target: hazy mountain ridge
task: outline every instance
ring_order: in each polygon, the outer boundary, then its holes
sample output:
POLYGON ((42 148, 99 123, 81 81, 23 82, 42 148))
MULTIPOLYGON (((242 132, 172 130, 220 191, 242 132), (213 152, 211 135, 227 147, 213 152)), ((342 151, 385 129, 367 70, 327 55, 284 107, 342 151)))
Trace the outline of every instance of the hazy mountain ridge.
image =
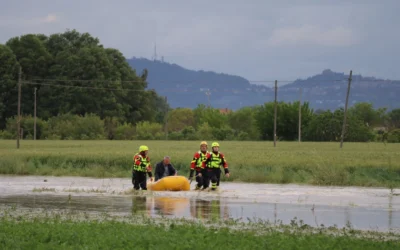
MULTIPOLYGON (((344 106, 348 84, 349 75, 347 74, 334 72, 328 69, 323 71, 322 73, 303 80, 297 80, 293 83, 282 86, 279 90, 281 98, 287 101, 298 100, 300 93, 299 89, 302 88, 302 99, 309 101, 313 108, 332 109, 344 106)), ((372 102, 375 107, 387 107, 389 110, 400 106, 400 81, 396 81, 380 79, 373 77, 364 77, 360 75, 352 75, 351 86, 349 100, 349 105, 358 102, 372 102)))
MULTIPOLYGON (((274 89, 268 86, 253 84, 243 77, 209 71, 201 71, 190 70, 178 65, 160 61, 155 61, 141 58, 128 59, 128 63, 140 74, 144 69, 148 69, 148 88, 156 90, 160 95, 167 96, 169 104, 174 108, 179 107, 188 107, 193 108, 200 104, 208 104, 208 97, 212 106, 218 108, 227 108, 235 110, 244 106, 258 105, 268 101, 274 101, 274 89), (207 91, 211 92, 209 97, 207 91)), ((300 87, 302 90, 302 101, 308 101, 313 109, 335 109, 344 106, 349 74, 334 72, 328 69, 319 74, 305 79, 299 79, 293 82, 282 86, 278 83, 278 101, 297 101, 300 97, 300 87)), ((400 107, 400 81, 395 81, 380 79, 373 77, 364 77, 360 75, 353 75, 351 87, 349 105, 358 102, 371 101, 375 107, 386 107, 390 109, 400 107)))

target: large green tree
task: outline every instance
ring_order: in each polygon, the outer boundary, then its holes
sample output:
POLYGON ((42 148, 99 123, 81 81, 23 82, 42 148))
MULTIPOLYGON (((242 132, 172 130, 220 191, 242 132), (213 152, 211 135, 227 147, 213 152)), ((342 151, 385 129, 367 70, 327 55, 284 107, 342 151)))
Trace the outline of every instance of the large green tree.
MULTIPOLYGON (((340 141, 342 130, 343 125, 344 109, 338 109, 333 112, 329 111, 329 110, 314 116, 305 130, 304 133, 305 134, 304 139, 310 141, 340 141)), ((365 122, 357 116, 353 114, 348 114, 347 119, 345 132, 344 137, 345 141, 356 141, 365 142, 373 139, 373 135, 371 131, 365 122)))
POLYGON ((388 116, 389 118, 390 126, 394 128, 400 128, 400 109, 393 109, 393 110, 389 112, 388 116))
POLYGON ((219 128, 217 129, 224 127, 227 123, 227 115, 223 114, 217 109, 209 107, 204 106, 206 105, 200 104, 193 110, 195 118, 196 127, 198 127, 207 122, 209 126, 213 128, 219 128))
POLYGON ((6 44, 13 52, 18 62, 22 69, 21 77, 23 82, 21 96, 21 114, 33 114, 34 88, 40 89, 40 85, 32 84, 32 79, 40 79, 46 76, 49 64, 51 61, 51 56, 48 52, 44 44, 45 36, 40 34, 29 34, 9 39, 6 44))
POLYGON ((12 50, 8 47, 4 45, 0 44, 0 131, 6 127, 6 119, 13 116, 17 115, 17 82, 16 80, 18 76, 19 65, 17 61, 16 57, 12 50))
POLYGON ((374 109, 372 103, 360 102, 361 103, 356 103, 356 104, 349 108, 349 114, 354 116, 361 120, 362 122, 368 126, 374 127, 376 126, 380 126, 384 125, 386 118, 386 109, 384 108, 374 109))
MULTIPOLYGON (((298 138, 299 116, 299 102, 287 103, 283 102, 279 102, 277 105, 277 136, 282 140, 294 140, 298 138)), ((273 140, 274 120, 274 102, 269 102, 257 107, 256 116, 257 126, 261 134, 261 138, 264 140, 273 140)), ((313 111, 309 108, 309 104, 306 102, 301 105, 301 127, 304 128, 308 125, 312 117, 313 111)))
POLYGON ((256 112, 255 108, 249 107, 245 107, 233 112, 228 114, 228 120, 230 127, 234 130, 238 137, 241 132, 241 138, 246 139, 256 140, 260 139, 260 133, 257 127, 256 112))
MULTIPOLYGON (((21 65, 23 82, 22 95, 22 114, 33 114, 33 89, 37 86, 37 115, 44 119, 63 114, 69 113, 83 116, 88 113, 97 115, 102 119, 108 120, 107 125, 128 122, 134 124, 141 121, 163 121, 166 112, 169 108, 164 98, 160 97, 154 90, 147 90, 147 70, 138 75, 129 65, 120 51, 110 48, 104 48, 98 38, 93 37, 88 33, 80 33, 75 30, 69 30, 65 32, 47 36, 40 34, 29 34, 9 39, 6 44, 1 50, 2 55, 8 59, 0 61, 8 66, 1 69, 7 72, 7 84, 2 84, 2 93, 16 94, 13 93, 18 75, 15 68, 16 63, 21 65)), ((16 100, 8 98, 10 110, 4 108, 5 100, 0 108, 2 123, 4 128, 5 120, 15 114, 10 109, 15 110, 16 100)), ((108 136, 112 139, 112 133, 108 136)))
POLYGON ((167 129, 168 127, 168 132, 172 132, 174 131, 176 132, 181 131, 186 127, 190 127, 188 126, 194 127, 195 123, 194 114, 193 110, 188 108, 178 108, 169 112, 167 120, 168 122, 167 129))

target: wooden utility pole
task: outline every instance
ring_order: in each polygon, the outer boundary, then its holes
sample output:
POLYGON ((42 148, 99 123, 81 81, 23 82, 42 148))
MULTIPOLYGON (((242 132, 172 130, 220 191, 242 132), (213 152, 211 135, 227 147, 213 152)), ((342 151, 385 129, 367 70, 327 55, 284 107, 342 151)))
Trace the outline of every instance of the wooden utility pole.
POLYGON ((21 105, 21 81, 22 69, 20 65, 19 69, 19 73, 18 88, 18 109, 17 114, 18 112, 17 125, 17 149, 21 148, 20 147, 20 131, 21 133, 20 125, 21 117, 20 113, 21 105))
POLYGON ((299 117, 298 132, 298 141, 301 142, 301 102, 302 94, 302 90, 300 87, 300 91, 299 106, 299 117))
POLYGON ((37 93, 37 89, 35 86, 34 91, 34 140, 36 140, 36 113, 37 109, 36 102, 37 93))
POLYGON ((204 93, 207 95, 208 101, 208 107, 210 108, 211 107, 210 102, 210 97, 211 93, 210 90, 208 90, 204 93))
POLYGON ((275 96, 274 113, 274 147, 276 147, 276 136, 277 138, 276 132, 277 116, 277 80, 275 80, 275 96))
POLYGON ((348 103, 349 96, 351 83, 352 79, 352 71, 351 69, 350 74, 348 80, 348 85, 346 99, 344 113, 343 124, 341 136, 340 148, 342 148, 343 144, 345 131, 346 127, 346 119, 348 103))
POLYGON ((165 96, 165 100, 166 106, 165 105, 166 110, 165 111, 165 118, 164 116, 165 122, 165 130, 166 140, 168 140, 168 108, 167 104, 168 104, 167 96, 165 96))

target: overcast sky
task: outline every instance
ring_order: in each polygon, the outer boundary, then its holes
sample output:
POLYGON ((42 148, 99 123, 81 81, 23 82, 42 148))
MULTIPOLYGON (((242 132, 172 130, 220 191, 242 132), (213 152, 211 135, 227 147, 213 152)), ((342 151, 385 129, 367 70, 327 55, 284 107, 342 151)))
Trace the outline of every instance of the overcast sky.
POLYGON ((44 0, 0 0, 0 43, 5 43, 9 38, 28 33, 42 33, 47 35, 54 33, 63 32, 67 29, 76 29, 80 32, 88 32, 97 37, 105 47, 117 48, 128 58, 133 56, 151 58, 156 41, 158 56, 164 56, 165 61, 175 63, 187 68, 196 70, 200 69, 239 75, 251 80, 290 80, 312 76, 328 68, 334 71, 357 74, 393 79, 400 79, 400 28, 400 0, 355 0, 351 1, 333 0, 294 0, 290 1, 252 0, 245 1, 233 0, 146 0, 141 1, 131 0, 70 0, 66 1, 44 0))

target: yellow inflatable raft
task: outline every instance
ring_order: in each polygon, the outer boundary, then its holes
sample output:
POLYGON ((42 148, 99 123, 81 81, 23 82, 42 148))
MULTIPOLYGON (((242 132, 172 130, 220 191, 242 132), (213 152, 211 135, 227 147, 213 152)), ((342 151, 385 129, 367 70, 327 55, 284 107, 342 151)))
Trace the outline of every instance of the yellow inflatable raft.
POLYGON ((190 184, 187 178, 183 176, 169 176, 161 179, 156 182, 148 182, 147 185, 148 189, 154 191, 189 191, 190 189, 190 184))

